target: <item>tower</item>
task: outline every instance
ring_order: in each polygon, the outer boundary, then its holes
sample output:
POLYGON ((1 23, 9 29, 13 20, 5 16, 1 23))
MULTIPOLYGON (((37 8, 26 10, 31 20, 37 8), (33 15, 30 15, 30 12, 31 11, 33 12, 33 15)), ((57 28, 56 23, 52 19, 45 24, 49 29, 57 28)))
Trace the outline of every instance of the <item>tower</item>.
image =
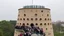
MULTIPOLYGON (((30 27, 32 26, 39 27, 41 29, 42 27, 44 34, 45 32, 45 36, 54 36, 53 33, 53 29, 51 21, 50 9, 49 8, 45 8, 44 6, 35 5, 32 5, 28 6, 24 6, 23 8, 17 9, 19 10, 18 15, 17 23, 16 23, 14 36, 19 36, 22 32, 22 34, 26 32, 25 31, 21 29, 24 29, 20 26, 24 26, 22 25, 30 27)), ((30 30, 29 29, 29 31, 30 31, 30 30)))

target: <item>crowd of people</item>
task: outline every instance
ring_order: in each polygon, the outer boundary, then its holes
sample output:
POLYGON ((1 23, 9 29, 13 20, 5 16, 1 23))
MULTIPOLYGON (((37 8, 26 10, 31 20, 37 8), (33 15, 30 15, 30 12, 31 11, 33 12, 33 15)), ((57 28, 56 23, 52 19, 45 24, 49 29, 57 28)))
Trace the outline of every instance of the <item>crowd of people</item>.
POLYGON ((20 27, 22 31, 22 34, 21 32, 19 36, 31 36, 35 34, 38 36, 45 36, 45 33, 43 32, 43 28, 36 27, 33 25, 29 26, 31 27, 23 25, 20 27))

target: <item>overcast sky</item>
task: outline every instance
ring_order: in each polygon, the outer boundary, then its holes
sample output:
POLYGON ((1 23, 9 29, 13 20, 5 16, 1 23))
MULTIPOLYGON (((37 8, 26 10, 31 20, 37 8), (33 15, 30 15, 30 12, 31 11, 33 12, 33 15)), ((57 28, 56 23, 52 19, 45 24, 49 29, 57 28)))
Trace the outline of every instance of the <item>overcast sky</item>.
MULTIPOLYGON (((17 18, 18 13, 18 9, 24 6, 25 5, 32 5, 32 0, 0 0, 0 20, 16 20, 17 18)), ((64 21, 64 0, 34 0, 33 3, 33 5, 42 5, 46 7, 51 9, 51 15, 52 21, 55 21, 60 20, 64 21)))

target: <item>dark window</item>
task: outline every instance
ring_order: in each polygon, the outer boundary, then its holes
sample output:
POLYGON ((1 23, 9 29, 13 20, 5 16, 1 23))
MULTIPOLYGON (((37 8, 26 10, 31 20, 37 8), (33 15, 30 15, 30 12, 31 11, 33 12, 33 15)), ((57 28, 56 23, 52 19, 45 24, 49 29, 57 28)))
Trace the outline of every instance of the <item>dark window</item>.
POLYGON ((32 23, 29 25, 32 27, 35 25, 32 23))
POLYGON ((22 20, 22 18, 19 19, 22 20))
POLYGON ((22 24, 25 25, 25 23, 22 24))
POLYGON ((47 28, 46 29, 47 31, 47 28))
POLYGON ((20 24, 21 26, 21 23, 20 24))
POLYGON ((49 21, 49 18, 48 19, 49 21))
POLYGON ((33 20, 33 18, 30 19, 33 20))
POLYGON ((35 24, 38 25, 38 23, 35 24))
POLYGON ((34 19, 37 20, 37 18, 34 19))
POLYGON ((26 14, 23 15, 26 16, 26 14))
POLYGON ((48 24, 49 26, 49 23, 48 24))
POLYGON ((46 15, 49 16, 49 14, 46 15))
POLYGON ((43 12, 43 11, 44 10, 40 11, 43 12))
POLYGON ((29 20, 29 18, 26 19, 29 20))
POLYGON ((46 18, 45 19, 46 21, 46 18))
POLYGON ((34 15, 37 16, 37 14, 34 15))
POLYGON ((25 20, 25 18, 22 19, 25 20))
POLYGON ((29 25, 29 23, 26 24, 29 25))
POLYGON ((39 24, 42 25, 42 23, 39 24))
POLYGON ((43 24, 46 25, 46 23, 43 24))
POLYGON ((39 19, 42 20, 42 18, 39 19))

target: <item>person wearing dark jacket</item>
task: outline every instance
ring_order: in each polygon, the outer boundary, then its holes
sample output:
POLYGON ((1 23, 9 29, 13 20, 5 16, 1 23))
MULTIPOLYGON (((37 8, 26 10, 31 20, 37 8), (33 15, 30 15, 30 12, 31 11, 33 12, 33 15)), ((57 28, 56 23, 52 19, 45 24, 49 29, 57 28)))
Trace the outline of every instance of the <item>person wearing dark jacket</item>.
POLYGON ((40 35, 43 36, 43 29, 41 27, 40 31, 40 35))
POLYGON ((43 36, 43 30, 40 30, 40 35, 43 36))

